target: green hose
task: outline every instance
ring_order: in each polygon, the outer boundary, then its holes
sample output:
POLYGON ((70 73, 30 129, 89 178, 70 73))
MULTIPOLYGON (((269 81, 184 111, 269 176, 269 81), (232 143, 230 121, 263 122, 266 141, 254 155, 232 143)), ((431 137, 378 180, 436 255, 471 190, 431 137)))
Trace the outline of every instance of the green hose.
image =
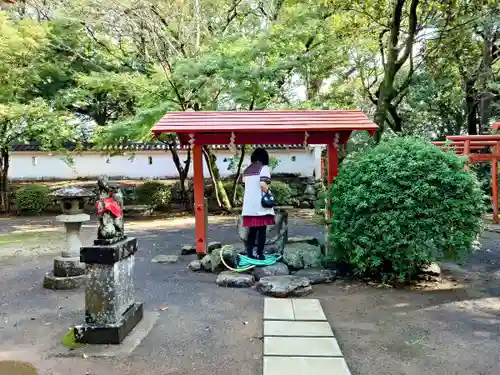
POLYGON ((227 247, 231 247, 231 245, 224 245, 220 252, 221 262, 230 270, 237 272, 243 272, 251 269, 257 266, 268 266, 276 263, 282 257, 280 254, 272 255, 265 255, 265 260, 260 260, 256 259, 243 255, 239 255, 239 259, 237 268, 233 268, 226 264, 223 255, 223 250, 227 247))

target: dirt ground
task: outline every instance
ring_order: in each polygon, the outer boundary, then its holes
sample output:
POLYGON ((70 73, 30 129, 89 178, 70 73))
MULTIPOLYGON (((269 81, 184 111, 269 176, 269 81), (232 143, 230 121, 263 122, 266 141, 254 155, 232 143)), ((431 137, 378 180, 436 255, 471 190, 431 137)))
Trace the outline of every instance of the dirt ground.
MULTIPOLYGON (((0 219, 0 262, 2 273, 0 280, 0 359, 20 359, 29 361, 38 367, 41 375, 150 375, 225 374, 258 375, 262 373, 261 325, 263 297, 254 290, 234 290, 215 287, 215 275, 191 273, 185 269, 192 257, 185 257, 176 265, 155 264, 150 261, 156 254, 178 254, 181 244, 192 243, 194 220, 189 218, 128 222, 127 231, 139 238, 140 248, 136 270, 136 282, 139 299, 143 300, 148 310, 157 310, 159 306, 168 305, 170 310, 162 312, 152 332, 131 355, 125 358, 91 359, 50 357, 51 349, 68 327, 79 322, 83 316, 83 291, 46 291, 41 286, 43 275, 50 267, 51 258, 63 247, 64 233, 53 218, 21 219, 0 219)), ((500 375, 500 298, 500 234, 486 232, 482 238, 482 247, 462 268, 452 264, 442 265, 445 276, 441 283, 413 289, 382 288, 364 283, 340 282, 328 285, 316 285, 310 298, 320 298, 353 375, 500 375)), ((212 240, 230 243, 237 242, 233 218, 211 217, 209 232, 212 240)), ((306 214, 291 219, 291 235, 312 235, 322 239, 322 228, 310 224, 306 214)), ((95 232, 95 223, 90 223, 82 229, 83 243, 91 242, 95 232)))

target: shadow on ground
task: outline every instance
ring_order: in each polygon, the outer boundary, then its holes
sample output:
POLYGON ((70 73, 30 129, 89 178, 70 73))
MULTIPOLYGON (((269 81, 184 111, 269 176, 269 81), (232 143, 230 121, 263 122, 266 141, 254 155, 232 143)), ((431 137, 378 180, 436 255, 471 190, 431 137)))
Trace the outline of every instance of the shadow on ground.
MULTIPOLYGON (((139 238, 140 251, 137 257, 136 284, 139 299, 143 300, 147 310, 156 310, 160 316, 153 330, 131 355, 125 358, 96 359, 47 357, 66 330, 83 319, 83 291, 47 291, 42 288, 43 274, 49 270, 53 254, 60 250, 64 237, 62 232, 52 235, 51 251, 28 252, 3 257, 0 284, 0 360, 18 359, 35 363, 42 375, 106 375, 227 374, 256 375, 262 373, 262 343, 261 338, 262 297, 252 289, 233 290, 215 287, 215 275, 192 273, 185 268, 194 256, 182 257, 180 263, 171 265, 151 263, 152 258, 159 254, 179 254, 182 244, 193 244, 195 222, 190 218, 173 219, 129 222, 127 231, 139 238), (165 311, 158 311, 163 306, 170 307, 165 311)), ((445 266, 447 277, 438 285, 409 290, 381 288, 361 283, 338 282, 330 285, 316 285, 312 297, 321 300, 353 375, 496 375, 500 373, 499 357, 500 289, 500 234, 486 233, 483 237, 483 245, 466 266, 445 266)), ((233 218, 211 218, 209 230, 210 239, 232 244, 238 242, 233 218)), ((295 216, 291 221, 291 235, 310 235, 322 238, 322 230, 295 216)), ((26 221, 10 222, 10 233, 28 228, 54 228, 53 218, 27 225, 26 221)), ((83 242, 89 242, 95 234, 95 225, 91 222, 82 229, 83 242)), ((28 248, 42 238, 35 236, 24 242, 28 248)), ((11 251, 19 245, 10 243, 11 251)), ((38 248, 48 247, 38 242, 38 248)))

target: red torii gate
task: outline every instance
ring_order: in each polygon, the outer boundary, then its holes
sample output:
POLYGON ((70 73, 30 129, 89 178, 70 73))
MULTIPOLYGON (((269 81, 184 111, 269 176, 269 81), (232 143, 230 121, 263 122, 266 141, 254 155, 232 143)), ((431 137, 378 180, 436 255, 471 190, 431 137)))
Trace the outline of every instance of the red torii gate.
POLYGON ((267 144, 326 144, 328 148, 328 185, 332 183, 338 172, 338 147, 346 143, 351 135, 352 131, 368 131, 372 136, 378 128, 363 112, 356 110, 285 110, 283 111, 211 112, 168 112, 152 129, 153 134, 168 133, 176 133, 181 145, 192 145, 193 155, 195 220, 196 230, 196 248, 198 254, 205 254, 207 242, 207 224, 205 220, 205 210, 203 164, 202 145, 222 145, 267 144))
MULTIPOLYGON (((498 185, 498 163, 500 160, 500 135, 455 135, 446 137, 447 141, 445 142, 431 142, 435 145, 441 147, 447 147, 451 150, 453 150, 459 155, 463 155, 467 156, 470 162, 475 163, 491 162, 492 164, 491 172, 492 178, 492 196, 493 222, 498 225, 499 221, 498 185), (489 153, 473 153, 473 151, 478 151, 480 150, 489 150, 489 153)), ((500 122, 493 125, 494 130, 500 130, 500 122)))

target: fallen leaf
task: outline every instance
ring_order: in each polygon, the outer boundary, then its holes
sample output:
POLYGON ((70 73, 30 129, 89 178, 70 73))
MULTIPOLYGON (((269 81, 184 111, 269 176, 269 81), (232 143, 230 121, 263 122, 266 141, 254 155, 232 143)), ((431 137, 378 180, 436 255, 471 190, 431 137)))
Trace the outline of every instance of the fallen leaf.
POLYGON ((164 307, 160 307, 159 310, 162 311, 166 311, 170 308, 167 306, 162 306, 164 307))

